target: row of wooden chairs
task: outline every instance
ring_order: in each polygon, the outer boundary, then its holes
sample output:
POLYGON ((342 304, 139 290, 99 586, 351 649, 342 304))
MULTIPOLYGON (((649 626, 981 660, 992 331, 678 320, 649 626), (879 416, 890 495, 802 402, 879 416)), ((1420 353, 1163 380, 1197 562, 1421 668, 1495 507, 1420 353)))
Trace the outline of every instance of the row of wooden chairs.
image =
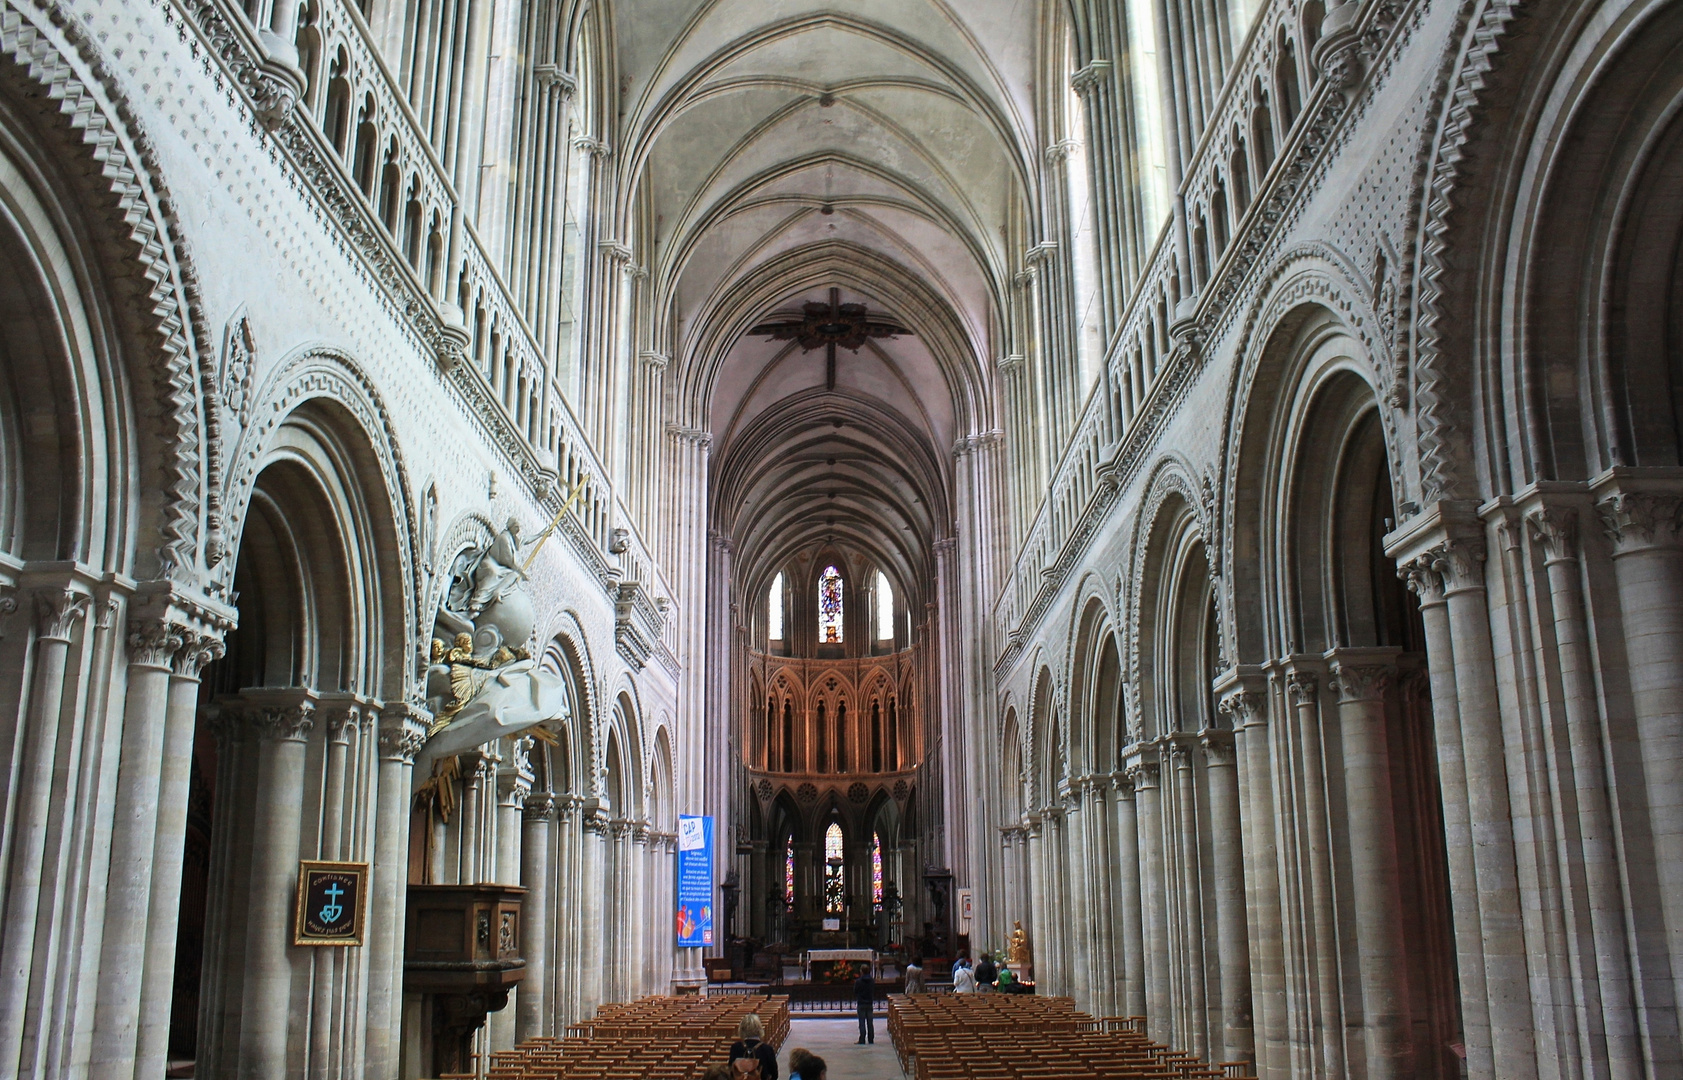
POLYGON ((1241 1080, 1251 1077, 1248 1063, 1204 1063, 1195 1056, 1154 1043, 1146 1035, 1143 1017, 1094 1017, 1076 1010, 1071 999, 1018 996, 968 995, 919 997, 892 996, 889 1001, 889 1031, 905 1071, 916 1080, 1051 1080, 1055 1077, 1089 1077, 1101 1080, 1241 1080))
POLYGON ((594 1018, 568 1027, 566 1038, 543 1037, 531 1040, 514 1049, 493 1055, 488 1073, 490 1080, 697 1080, 709 1065, 725 1062, 744 1014, 758 1013, 770 1044, 779 1047, 789 1032, 788 997, 685 998, 648 997, 630 1003, 602 1006, 594 1018))

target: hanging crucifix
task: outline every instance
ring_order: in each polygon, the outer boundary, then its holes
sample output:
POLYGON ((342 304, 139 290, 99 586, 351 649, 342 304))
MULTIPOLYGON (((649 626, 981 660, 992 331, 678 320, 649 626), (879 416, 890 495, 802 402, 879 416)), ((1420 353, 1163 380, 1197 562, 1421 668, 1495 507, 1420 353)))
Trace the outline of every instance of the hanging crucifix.
POLYGON ((833 391, 836 385, 836 351, 838 346, 856 352, 869 338, 887 338, 913 334, 909 329, 884 319, 869 317, 865 304, 840 304, 838 288, 830 288, 828 304, 812 302, 803 305, 803 317, 796 321, 760 324, 749 331, 749 335, 764 335, 774 340, 798 342, 804 353, 822 346, 826 349, 826 390, 833 391))

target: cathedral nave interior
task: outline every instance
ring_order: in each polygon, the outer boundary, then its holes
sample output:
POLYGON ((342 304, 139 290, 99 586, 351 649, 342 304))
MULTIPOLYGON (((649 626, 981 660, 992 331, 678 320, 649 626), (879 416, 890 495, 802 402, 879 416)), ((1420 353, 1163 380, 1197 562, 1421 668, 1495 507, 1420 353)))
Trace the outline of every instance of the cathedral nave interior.
POLYGON ((1683 0, 0 0, 0 1077, 368 1080, 699 1074, 742 1023, 788 1051, 888 1008, 888 1037, 830 1051, 833 1076, 981 1077, 1120 1074, 1352 1080, 1665 1080, 1683 1072, 1683 0))

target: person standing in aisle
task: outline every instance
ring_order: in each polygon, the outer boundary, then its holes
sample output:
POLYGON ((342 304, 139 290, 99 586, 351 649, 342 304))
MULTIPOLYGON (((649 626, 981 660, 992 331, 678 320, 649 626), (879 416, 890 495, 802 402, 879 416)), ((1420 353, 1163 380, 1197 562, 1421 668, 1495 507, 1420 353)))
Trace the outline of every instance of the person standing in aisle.
POLYGON ((858 1044, 874 1043, 874 1004, 876 988, 870 964, 865 964, 855 984, 855 994, 859 1027, 858 1044))

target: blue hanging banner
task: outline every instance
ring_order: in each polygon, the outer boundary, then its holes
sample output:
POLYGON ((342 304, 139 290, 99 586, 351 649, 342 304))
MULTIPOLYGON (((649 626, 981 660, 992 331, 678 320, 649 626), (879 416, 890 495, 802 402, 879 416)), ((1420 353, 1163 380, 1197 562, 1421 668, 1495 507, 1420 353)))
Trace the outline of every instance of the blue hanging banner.
POLYGON ((711 947, 714 942, 713 913, 714 878, 714 821, 712 817, 683 815, 679 819, 678 825, 676 933, 678 947, 711 947))

